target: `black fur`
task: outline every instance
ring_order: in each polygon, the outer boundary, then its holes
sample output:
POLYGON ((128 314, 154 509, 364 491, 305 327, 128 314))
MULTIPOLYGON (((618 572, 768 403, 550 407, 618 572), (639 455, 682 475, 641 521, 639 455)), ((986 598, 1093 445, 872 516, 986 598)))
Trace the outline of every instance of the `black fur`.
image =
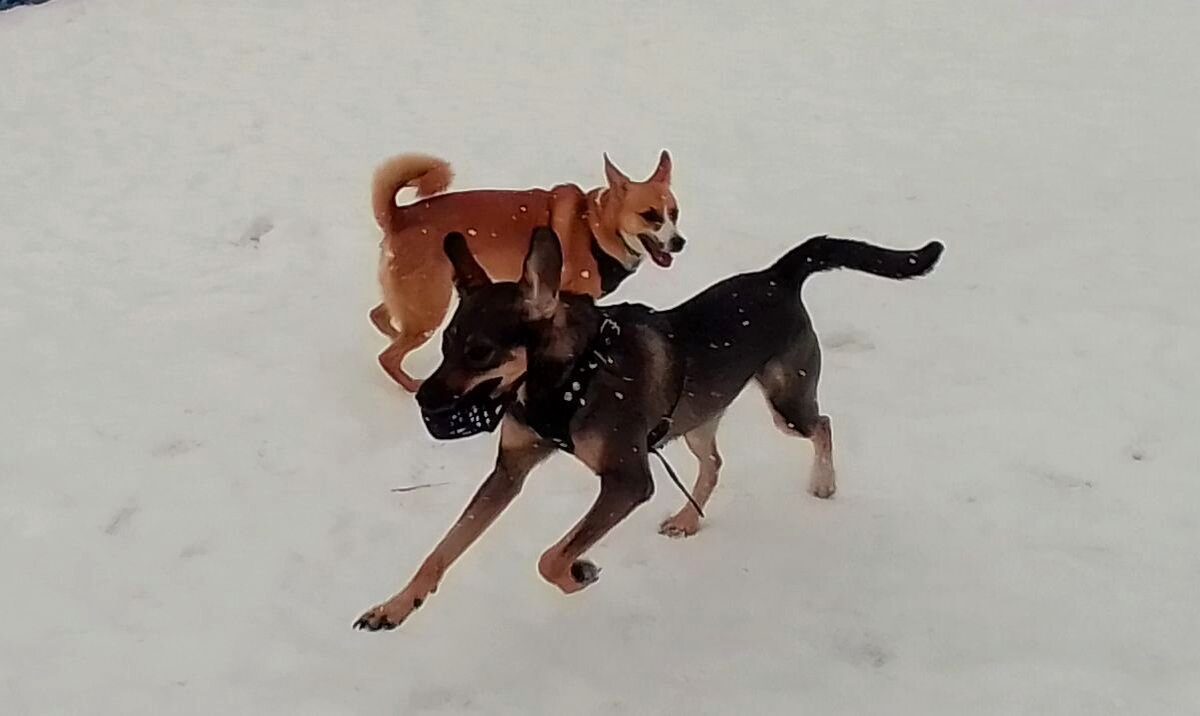
POLYGON ((899 251, 881 248, 858 240, 820 236, 811 238, 786 253, 772 268, 783 275, 797 277, 801 282, 811 274, 841 268, 852 269, 894 279, 907 279, 924 275, 935 265, 944 249, 940 242, 932 241, 917 251, 899 251))
MULTIPOLYGON (((628 278, 635 272, 627 268, 624 264, 603 250, 593 236, 590 247, 592 255, 597 264, 601 285, 601 293, 606 296, 614 291, 628 278)), ((681 245, 675 250, 682 250, 681 245)))

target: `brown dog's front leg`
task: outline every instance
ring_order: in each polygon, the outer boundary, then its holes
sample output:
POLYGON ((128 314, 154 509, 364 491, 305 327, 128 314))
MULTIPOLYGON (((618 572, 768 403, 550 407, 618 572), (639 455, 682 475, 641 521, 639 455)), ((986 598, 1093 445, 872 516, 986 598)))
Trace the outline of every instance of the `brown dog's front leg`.
POLYGON ((556 544, 545 552, 539 560, 538 568, 542 577, 568 594, 581 590, 596 580, 600 570, 594 563, 580 558, 583 554, 638 506, 650 499, 654 490, 652 478, 643 451, 626 465, 600 475, 600 492, 594 504, 573 529, 556 544))
POLYGON ((405 588, 385 602, 367 611, 353 624, 357 628, 373 631, 396 628, 436 590, 444 573, 486 529, 518 494, 529 471, 551 453, 551 449, 538 442, 524 429, 507 420, 502 426, 501 445, 495 468, 482 484, 462 514, 426 559, 405 588))

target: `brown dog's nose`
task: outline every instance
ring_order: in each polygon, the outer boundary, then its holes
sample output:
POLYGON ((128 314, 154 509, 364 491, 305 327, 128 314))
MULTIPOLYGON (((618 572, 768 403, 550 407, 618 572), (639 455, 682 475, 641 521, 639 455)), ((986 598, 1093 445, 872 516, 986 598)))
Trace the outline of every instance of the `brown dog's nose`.
POLYGON ((674 252, 678 252, 682 250, 686 244, 686 240, 683 236, 676 234, 671 239, 669 243, 669 251, 674 252))

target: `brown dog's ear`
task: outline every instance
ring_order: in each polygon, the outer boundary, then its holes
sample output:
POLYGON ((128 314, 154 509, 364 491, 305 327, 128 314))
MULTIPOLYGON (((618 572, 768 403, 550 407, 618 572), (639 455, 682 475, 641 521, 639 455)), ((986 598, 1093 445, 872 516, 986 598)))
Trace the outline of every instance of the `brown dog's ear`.
POLYGON ((651 182, 659 182, 669 184, 671 179, 672 161, 668 151, 664 149, 661 153, 658 164, 655 171, 648 181, 651 182))
POLYGON ((491 281, 487 274, 475 259, 469 248, 465 238, 460 232, 453 232, 446 235, 443 246, 444 250, 452 265, 454 273, 454 283, 458 291, 462 293, 478 288, 489 285, 491 281))
POLYGON ((609 188, 613 190, 618 191, 625 189, 631 180, 612 163, 606 152, 604 155, 604 166, 606 178, 609 188))
POLYGON ((549 227, 543 226, 534 229, 525 261, 520 284, 529 312, 529 317, 534 320, 547 318, 553 315, 557 306, 563 259, 560 241, 556 233, 549 227))

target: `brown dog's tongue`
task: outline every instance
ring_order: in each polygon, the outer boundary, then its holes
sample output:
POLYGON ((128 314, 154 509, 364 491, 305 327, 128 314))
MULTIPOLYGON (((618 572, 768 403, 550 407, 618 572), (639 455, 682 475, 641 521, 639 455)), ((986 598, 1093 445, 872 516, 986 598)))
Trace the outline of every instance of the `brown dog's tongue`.
POLYGON ((660 249, 654 242, 642 239, 642 243, 654 262, 659 266, 665 268, 670 267, 673 261, 673 256, 669 253, 660 249))

